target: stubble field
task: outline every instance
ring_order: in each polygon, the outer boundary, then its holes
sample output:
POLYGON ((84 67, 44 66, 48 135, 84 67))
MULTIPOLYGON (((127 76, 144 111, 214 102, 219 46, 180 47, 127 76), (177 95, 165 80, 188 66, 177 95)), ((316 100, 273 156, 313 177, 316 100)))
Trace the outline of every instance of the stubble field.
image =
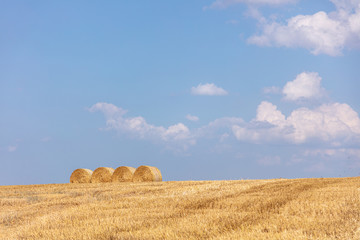
POLYGON ((61 184, 18 186, 0 186, 0 239, 143 239, 360 239, 360 177, 356 178, 308 179, 291 179, 218 181, 198 181, 139 183, 61 184))

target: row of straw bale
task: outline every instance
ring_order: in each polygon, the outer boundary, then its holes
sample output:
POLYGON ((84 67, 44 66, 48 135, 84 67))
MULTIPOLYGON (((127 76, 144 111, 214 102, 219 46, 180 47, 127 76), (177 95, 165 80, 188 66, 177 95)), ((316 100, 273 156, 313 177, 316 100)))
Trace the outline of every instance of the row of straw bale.
POLYGON ((115 169, 108 167, 100 167, 92 171, 88 169, 77 169, 71 174, 70 179, 70 183, 91 183, 114 182, 153 182, 162 181, 162 176, 160 171, 158 168, 150 166, 141 166, 136 169, 132 167, 122 166, 115 169))

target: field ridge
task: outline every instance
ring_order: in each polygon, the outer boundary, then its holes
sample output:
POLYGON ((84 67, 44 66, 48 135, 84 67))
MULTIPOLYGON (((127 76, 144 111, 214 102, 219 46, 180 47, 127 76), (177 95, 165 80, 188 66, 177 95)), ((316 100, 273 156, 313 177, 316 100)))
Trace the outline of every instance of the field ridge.
POLYGON ((192 181, 136 183, 57 184, 18 186, 0 186, 0 239, 201 239, 360 239, 360 177, 347 178, 287 179, 218 181, 192 181))

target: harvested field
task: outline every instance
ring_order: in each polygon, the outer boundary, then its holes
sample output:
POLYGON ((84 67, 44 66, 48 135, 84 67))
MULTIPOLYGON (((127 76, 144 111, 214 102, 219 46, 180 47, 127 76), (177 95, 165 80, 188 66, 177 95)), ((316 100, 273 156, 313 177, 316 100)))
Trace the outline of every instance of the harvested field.
POLYGON ((32 185, 26 186, 0 186, 0 239, 148 239, 360 239, 360 178, 334 178, 332 179, 292 179, 217 181, 149 182, 135 183, 100 183, 32 185))

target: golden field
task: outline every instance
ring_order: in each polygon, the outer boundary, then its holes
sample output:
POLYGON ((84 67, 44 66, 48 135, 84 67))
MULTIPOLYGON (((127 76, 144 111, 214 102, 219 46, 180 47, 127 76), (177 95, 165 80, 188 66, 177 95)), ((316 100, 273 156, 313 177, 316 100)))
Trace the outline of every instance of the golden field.
POLYGON ((0 239, 118 239, 342 239, 360 239, 360 178, 332 178, 330 179, 290 179, 218 181, 199 181, 136 183, 58 184, 17 186, 0 186, 0 239))

